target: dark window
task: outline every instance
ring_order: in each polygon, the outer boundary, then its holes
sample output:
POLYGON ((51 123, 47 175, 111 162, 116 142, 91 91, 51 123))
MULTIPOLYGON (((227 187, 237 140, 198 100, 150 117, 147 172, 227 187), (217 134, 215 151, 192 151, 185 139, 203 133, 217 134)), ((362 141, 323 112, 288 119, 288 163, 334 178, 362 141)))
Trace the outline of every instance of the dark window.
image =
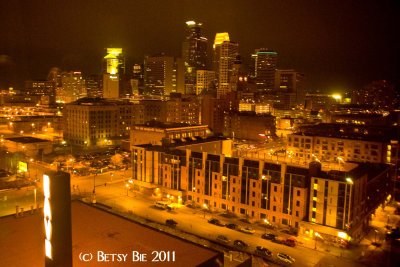
POLYGON ((299 207, 300 207, 300 201, 296 201, 296 206, 299 207))

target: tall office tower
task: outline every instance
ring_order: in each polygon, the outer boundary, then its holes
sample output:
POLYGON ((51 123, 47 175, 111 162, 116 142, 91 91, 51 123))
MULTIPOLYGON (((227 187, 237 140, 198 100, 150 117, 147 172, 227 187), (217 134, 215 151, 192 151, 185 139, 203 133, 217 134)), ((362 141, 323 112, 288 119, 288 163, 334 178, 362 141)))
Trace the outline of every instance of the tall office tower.
POLYGON ((28 95, 35 95, 40 96, 41 100, 40 101, 42 105, 51 105, 55 104, 56 98, 56 82, 52 81, 38 80, 31 80, 29 81, 25 81, 25 94, 28 95))
POLYGON ((174 77, 175 81, 174 82, 174 92, 182 94, 182 95, 186 94, 185 81, 185 71, 186 69, 184 61, 182 58, 175 58, 174 71, 174 77))
POLYGON ((60 87, 62 86, 61 75, 61 69, 60 69, 56 67, 52 67, 49 72, 47 77, 47 81, 51 81, 54 82, 56 87, 60 87))
POLYGON ((196 70, 205 70, 207 65, 207 48, 208 40, 202 35, 201 31, 202 27, 202 23, 197 23, 194 21, 186 21, 188 35, 183 43, 182 48, 182 57, 184 62, 185 70, 185 92, 188 94, 194 94, 196 86, 196 70))
POLYGON ((132 72, 132 76, 130 81, 133 94, 136 95, 143 93, 144 79, 143 65, 141 64, 134 64, 133 67, 132 72))
POLYGON ((241 69, 242 61, 240 55, 237 55, 234 62, 233 62, 231 75, 230 76, 230 81, 231 91, 237 91, 238 84, 239 80, 239 76, 241 69))
POLYGON ((173 82, 174 74, 174 58, 169 56, 165 56, 163 53, 159 55, 151 56, 146 56, 145 59, 144 75, 145 83, 145 89, 147 93, 151 95, 168 95, 173 92, 174 86, 173 87, 174 81, 173 82))
POLYGON ((87 96, 92 98, 101 97, 102 97, 102 90, 100 90, 100 80, 98 75, 93 74, 91 75, 85 79, 86 88, 87 92, 87 96))
POLYGON ((217 33, 215 39, 213 47, 214 51, 213 64, 214 71, 216 72, 217 82, 217 98, 220 98, 220 96, 224 95, 236 88, 236 84, 230 79, 234 73, 233 66, 238 55, 238 51, 239 47, 238 43, 231 42, 228 33, 217 33))
POLYGON ((265 48, 255 49, 255 53, 251 56, 254 60, 255 73, 254 74, 257 87, 257 90, 261 92, 270 92, 274 90, 275 72, 277 64, 278 58, 278 53, 273 51, 269 51, 269 50, 265 48))
POLYGON ((68 72, 65 72, 61 74, 62 89, 64 93, 64 97, 65 97, 62 102, 67 103, 73 102, 74 101, 80 98, 88 96, 87 95, 86 87, 85 85, 85 81, 82 76, 82 73, 79 71, 72 71, 68 72))
POLYGON ((54 67, 50 69, 50 70, 47 77, 47 81, 52 82, 54 83, 55 89, 55 102, 59 103, 63 103, 65 99, 65 95, 64 91, 62 87, 62 80, 61 75, 62 77, 62 73, 61 69, 57 68, 58 67, 54 67))
POLYGON ((107 48, 107 54, 103 60, 103 98, 118 98, 126 93, 122 90, 123 88, 123 83, 125 72, 125 61, 124 57, 122 53, 122 48, 107 48))
POLYGON ((201 70, 197 70, 196 87, 196 95, 202 94, 203 93, 210 92, 214 91, 215 87, 215 71, 201 70))
POLYGON ((303 85, 304 78, 304 74, 302 74, 292 69, 286 70, 276 70, 275 75, 275 91, 281 93, 294 94, 296 104, 304 104, 305 96, 305 91, 303 85))

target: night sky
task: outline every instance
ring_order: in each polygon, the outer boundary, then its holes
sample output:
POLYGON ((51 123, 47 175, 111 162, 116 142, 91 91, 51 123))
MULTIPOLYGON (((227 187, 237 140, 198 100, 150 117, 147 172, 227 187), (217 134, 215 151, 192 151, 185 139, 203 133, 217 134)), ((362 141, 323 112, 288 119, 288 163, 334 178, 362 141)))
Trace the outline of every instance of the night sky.
POLYGON ((325 0, 278 0, 274 1, 262 0, 212 0, 199 0, 195 1, 183 0, 97 0, 8 0, 0 2, 0 86, 7 79, 21 84, 25 79, 45 79, 49 70, 53 67, 59 67, 64 70, 73 69, 83 71, 84 75, 101 73, 101 60, 105 53, 105 47, 123 47, 128 63, 143 62, 144 55, 164 52, 168 55, 180 56, 182 43, 185 35, 185 21, 192 20, 203 22, 205 36, 209 38, 210 48, 216 32, 229 32, 231 40, 239 43, 241 56, 249 64, 250 55, 255 48, 266 47, 279 53, 278 68, 294 68, 306 75, 308 89, 320 89, 328 92, 359 88, 375 79, 385 79, 399 84, 400 56, 400 3, 395 0, 358 1, 346 0, 339 1, 325 0))

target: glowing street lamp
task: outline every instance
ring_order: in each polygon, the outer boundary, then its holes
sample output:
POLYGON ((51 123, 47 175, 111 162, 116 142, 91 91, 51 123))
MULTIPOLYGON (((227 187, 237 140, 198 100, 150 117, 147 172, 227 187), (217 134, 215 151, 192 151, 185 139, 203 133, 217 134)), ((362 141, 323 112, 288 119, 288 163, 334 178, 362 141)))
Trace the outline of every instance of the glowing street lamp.
POLYGON ((208 208, 207 204, 204 203, 203 206, 204 216, 203 217, 205 218, 206 209, 208 208))
POLYGON ((269 223, 269 222, 266 218, 262 221, 264 221, 265 227, 265 234, 266 232, 267 226, 269 223))
POLYGON ((128 194, 130 186, 127 182, 125 185, 127 190, 127 197, 128 195, 128 194))

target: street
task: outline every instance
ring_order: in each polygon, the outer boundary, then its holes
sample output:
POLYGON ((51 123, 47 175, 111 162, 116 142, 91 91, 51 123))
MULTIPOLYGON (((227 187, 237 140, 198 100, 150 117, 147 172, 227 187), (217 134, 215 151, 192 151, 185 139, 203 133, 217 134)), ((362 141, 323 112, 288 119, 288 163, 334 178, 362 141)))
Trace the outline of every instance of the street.
MULTIPOLYGON (((130 177, 130 169, 85 176, 71 175, 71 191, 73 199, 81 199, 89 203, 93 202, 93 189, 95 189, 96 203, 103 207, 110 207, 110 210, 130 219, 141 221, 155 228, 208 247, 214 247, 226 251, 233 250, 233 240, 242 240, 250 245, 244 252, 253 254, 256 246, 263 246, 272 251, 274 259, 278 252, 288 254, 297 260, 292 266, 365 266, 363 259, 358 260, 363 250, 368 252, 365 257, 372 259, 379 254, 379 250, 370 246, 370 242, 367 238, 365 242, 369 242, 367 248, 361 246, 357 249, 345 250, 327 246, 321 242, 316 243, 312 240, 307 240, 297 236, 298 243, 297 247, 290 247, 260 238, 263 233, 272 231, 254 223, 250 226, 255 230, 255 234, 248 234, 208 223, 208 219, 215 218, 224 223, 234 223, 242 227, 249 226, 235 218, 230 219, 220 216, 220 213, 213 213, 199 209, 190 208, 182 205, 171 211, 159 209, 154 206, 156 198, 143 194, 139 191, 132 190, 128 181, 130 177), (217 235, 225 235, 230 241, 226 244, 217 244, 217 235), (174 219, 178 224, 175 229, 164 225, 167 219, 174 219)), ((26 212, 31 206, 35 207, 35 189, 26 189, 0 192, 0 215, 14 214, 16 206, 23 207, 26 212)), ((40 188, 40 177, 51 165, 38 162, 31 163, 30 175, 31 179, 39 178, 39 186, 36 193, 36 204, 42 207, 42 195, 40 188)), ((394 216, 389 217, 381 212, 376 215, 375 226, 380 229, 388 223, 395 224, 394 216)), ((383 232, 381 231, 376 238, 383 243, 383 232)), ((279 236, 286 236, 280 232, 279 236)))

